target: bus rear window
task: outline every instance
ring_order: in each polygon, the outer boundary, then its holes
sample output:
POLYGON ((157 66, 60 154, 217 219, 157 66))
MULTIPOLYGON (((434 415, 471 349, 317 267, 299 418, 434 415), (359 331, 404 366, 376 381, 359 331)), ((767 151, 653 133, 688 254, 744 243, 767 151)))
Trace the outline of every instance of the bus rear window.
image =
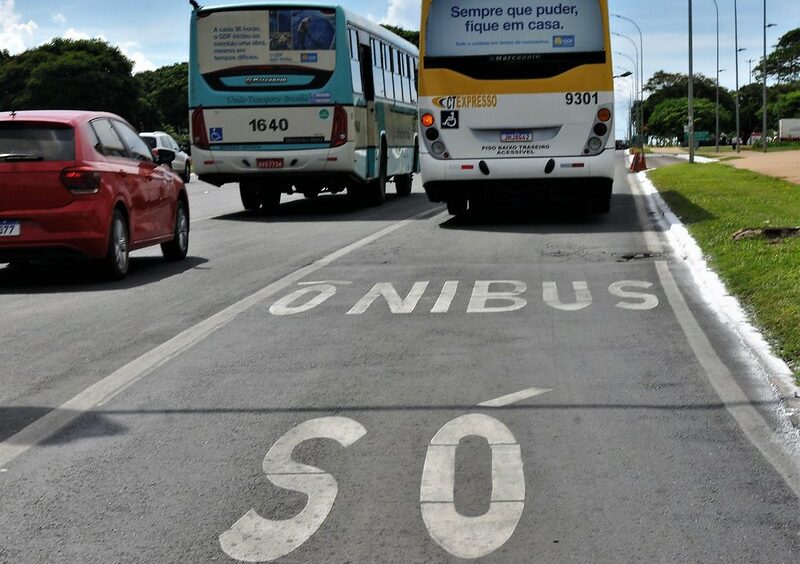
POLYGON ((425 64, 427 68, 449 68, 477 78, 533 78, 554 75, 581 64, 605 62, 603 19, 599 0, 571 0, 567 2, 555 2, 551 0, 535 0, 524 3, 512 0, 438 0, 431 3, 426 27, 425 64))
POLYGON ((74 130, 68 126, 57 124, 46 124, 18 122, 0 123, 0 155, 7 155, 24 157, 32 160, 57 161, 75 161, 75 153, 74 130))
POLYGON ((212 85, 221 89, 278 89, 312 87, 321 75, 329 77, 335 68, 336 10, 317 9, 300 7, 282 7, 277 9, 224 9, 199 13, 196 25, 197 60, 200 72, 212 85))

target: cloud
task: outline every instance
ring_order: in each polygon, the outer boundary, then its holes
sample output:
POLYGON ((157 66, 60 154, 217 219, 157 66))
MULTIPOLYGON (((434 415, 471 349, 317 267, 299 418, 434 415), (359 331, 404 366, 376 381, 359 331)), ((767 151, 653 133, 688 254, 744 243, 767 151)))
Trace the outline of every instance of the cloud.
POLYGON ((80 40, 99 39, 103 41, 107 41, 106 37, 101 34, 99 35, 92 35, 85 32, 80 31, 73 28, 68 28, 61 36, 62 38, 70 40, 80 40))
POLYGON ((418 30, 420 22, 420 2, 417 0, 389 0, 389 4, 386 16, 381 19, 380 23, 388 24, 394 26, 410 30, 418 30))
POLYGON ((66 22, 66 18, 63 14, 59 13, 55 13, 51 15, 51 20, 55 23, 61 25, 65 24, 66 22))
POLYGON ((15 12, 14 0, 0 0, 0 48, 8 50, 12 54, 16 54, 23 51, 27 48, 26 44, 27 40, 31 39, 39 26, 32 19, 25 23, 21 23, 21 18, 19 14, 15 12))

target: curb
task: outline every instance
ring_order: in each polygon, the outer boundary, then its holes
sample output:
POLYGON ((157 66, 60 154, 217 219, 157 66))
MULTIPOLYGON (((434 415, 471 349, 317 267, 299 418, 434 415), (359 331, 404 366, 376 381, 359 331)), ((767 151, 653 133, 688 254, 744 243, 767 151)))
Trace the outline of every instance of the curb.
POLYGON ((678 258, 687 264, 703 300, 726 326, 730 327, 758 363, 759 368, 764 371, 768 382, 779 397, 781 405, 788 419, 795 428, 800 428, 800 387, 795 382, 794 374, 784 360, 776 356, 762 334, 752 324, 738 300, 730 294, 721 279, 708 265, 699 246, 681 221, 672 211, 644 172, 635 173, 637 183, 645 196, 648 207, 678 258))

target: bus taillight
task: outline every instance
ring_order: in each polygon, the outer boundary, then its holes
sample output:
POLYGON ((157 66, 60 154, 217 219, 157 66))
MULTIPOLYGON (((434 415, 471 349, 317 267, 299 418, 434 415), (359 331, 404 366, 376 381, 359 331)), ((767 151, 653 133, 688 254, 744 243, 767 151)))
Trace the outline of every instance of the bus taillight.
POLYGON ((423 126, 427 128, 432 126, 434 124, 435 120, 433 115, 429 113, 426 113, 421 116, 421 122, 423 126))
POLYGON ((611 111, 606 108, 602 108, 598 111, 597 116, 598 120, 602 122, 606 122, 610 120, 611 118, 611 111))
POLYGON ((203 149, 209 149, 209 144, 208 135, 206 129, 202 108, 196 108, 192 113, 191 119, 192 129, 192 144, 198 148, 203 149))
POLYGON ((330 145, 332 147, 338 147, 343 145, 347 142, 348 132, 348 119, 346 110, 341 106, 337 105, 334 106, 333 121, 330 145))

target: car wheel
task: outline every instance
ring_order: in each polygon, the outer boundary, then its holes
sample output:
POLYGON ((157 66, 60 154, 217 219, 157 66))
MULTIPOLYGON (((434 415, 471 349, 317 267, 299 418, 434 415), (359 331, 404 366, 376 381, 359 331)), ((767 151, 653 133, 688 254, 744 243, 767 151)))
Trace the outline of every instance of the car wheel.
POLYGON ((166 260, 173 261, 181 260, 185 258, 188 252, 189 236, 189 219, 185 204, 181 199, 177 204, 175 219, 174 236, 172 240, 161 245, 162 252, 166 260))
POLYGON ((191 181, 191 167, 188 161, 184 169, 183 178, 183 182, 187 183, 191 181))
POLYGON ((122 212, 115 207, 112 217, 108 247, 106 256, 103 260, 103 264, 106 275, 111 279, 118 280, 122 278, 127 274, 129 266, 129 234, 128 223, 122 212))
POLYGON ((397 195, 403 197, 410 195, 412 189, 412 185, 413 177, 411 173, 406 175, 399 175, 394 177, 394 181, 397 195))

